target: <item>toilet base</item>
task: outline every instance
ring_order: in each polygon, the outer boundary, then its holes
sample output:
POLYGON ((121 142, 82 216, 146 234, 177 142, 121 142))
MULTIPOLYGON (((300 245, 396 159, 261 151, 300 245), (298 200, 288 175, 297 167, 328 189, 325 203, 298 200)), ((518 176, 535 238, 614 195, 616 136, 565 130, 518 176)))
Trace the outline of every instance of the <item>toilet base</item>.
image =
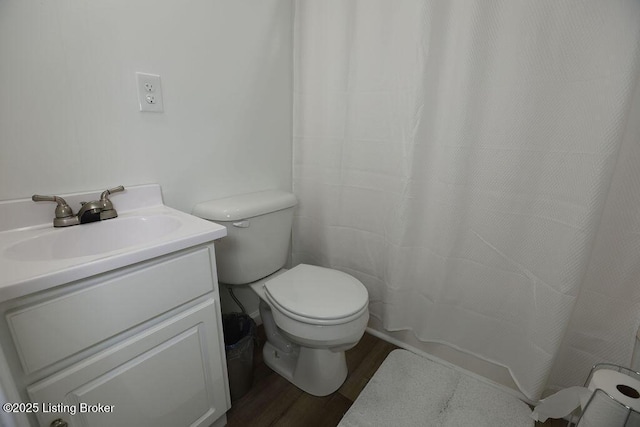
POLYGON ((344 351, 334 352, 328 349, 320 349, 304 347, 299 347, 289 353, 282 352, 266 341, 263 350, 263 356, 265 364, 297 387, 310 394, 317 396, 326 396, 337 390, 345 381, 347 374, 346 360, 344 351))

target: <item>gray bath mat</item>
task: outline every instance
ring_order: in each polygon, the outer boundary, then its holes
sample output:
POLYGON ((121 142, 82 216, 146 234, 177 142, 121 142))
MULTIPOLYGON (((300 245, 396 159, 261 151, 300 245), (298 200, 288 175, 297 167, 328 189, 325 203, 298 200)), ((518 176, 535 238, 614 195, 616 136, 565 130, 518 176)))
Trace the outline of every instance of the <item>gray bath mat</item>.
POLYGON ((341 421, 338 427, 391 426, 400 426, 413 427, 419 426, 448 427, 531 427, 535 424, 530 417, 531 409, 525 403, 474 378, 405 350, 394 350, 388 356, 341 421))

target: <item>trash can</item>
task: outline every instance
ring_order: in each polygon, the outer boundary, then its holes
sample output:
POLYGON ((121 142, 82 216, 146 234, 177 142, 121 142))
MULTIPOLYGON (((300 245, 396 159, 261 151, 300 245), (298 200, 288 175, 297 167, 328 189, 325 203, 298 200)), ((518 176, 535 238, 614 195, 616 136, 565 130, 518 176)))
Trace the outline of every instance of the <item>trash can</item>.
POLYGON ((228 313, 222 315, 225 347, 228 375, 231 398, 232 402, 240 398, 250 389, 253 379, 253 354, 256 337, 256 325, 253 319, 249 315, 241 313, 228 313))

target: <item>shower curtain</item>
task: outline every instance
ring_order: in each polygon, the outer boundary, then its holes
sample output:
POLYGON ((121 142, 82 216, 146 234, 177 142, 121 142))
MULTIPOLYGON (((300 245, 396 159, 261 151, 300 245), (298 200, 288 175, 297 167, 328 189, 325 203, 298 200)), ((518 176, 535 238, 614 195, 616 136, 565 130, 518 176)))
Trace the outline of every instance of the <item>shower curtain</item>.
POLYGON ((419 340, 443 343, 506 367, 525 396, 536 400, 546 387, 582 384, 593 362, 605 361, 628 365, 640 316, 640 96, 637 86, 640 73, 640 2, 636 0, 296 0, 294 31, 294 190, 300 201, 293 232, 293 263, 306 262, 340 269, 358 277, 369 290, 371 315, 381 319, 386 330, 411 330, 419 340))

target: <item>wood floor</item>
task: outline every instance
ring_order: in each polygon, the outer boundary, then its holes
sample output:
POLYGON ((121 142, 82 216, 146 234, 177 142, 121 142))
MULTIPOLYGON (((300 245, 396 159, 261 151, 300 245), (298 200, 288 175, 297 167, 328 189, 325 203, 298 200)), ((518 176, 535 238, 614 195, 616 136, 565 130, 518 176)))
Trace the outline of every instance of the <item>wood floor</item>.
MULTIPOLYGON (((346 356, 349 373, 345 382, 337 392, 325 397, 315 397, 303 392, 274 372, 263 363, 261 350, 264 339, 263 327, 259 327, 258 332, 259 342, 254 354, 254 364, 255 370, 252 388, 245 396, 233 403, 232 407, 227 413, 228 427, 265 427, 269 426, 292 427, 332 427, 336 426, 389 353, 398 347, 366 333, 356 347, 346 352, 346 356)), ((542 427, 564 427, 566 423, 555 421, 535 425, 542 427)))

